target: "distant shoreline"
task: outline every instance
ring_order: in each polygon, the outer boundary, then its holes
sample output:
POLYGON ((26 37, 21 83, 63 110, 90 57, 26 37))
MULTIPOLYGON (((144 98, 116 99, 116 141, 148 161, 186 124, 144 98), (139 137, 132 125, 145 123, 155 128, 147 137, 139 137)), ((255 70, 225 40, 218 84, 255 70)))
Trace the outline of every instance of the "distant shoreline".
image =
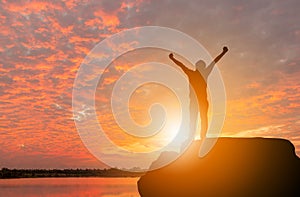
POLYGON ((82 177, 100 177, 104 178, 106 177, 110 178, 133 177, 138 177, 142 176, 145 172, 131 172, 114 168, 104 169, 14 169, 2 168, 0 171, 0 179, 26 178, 55 178, 82 177))

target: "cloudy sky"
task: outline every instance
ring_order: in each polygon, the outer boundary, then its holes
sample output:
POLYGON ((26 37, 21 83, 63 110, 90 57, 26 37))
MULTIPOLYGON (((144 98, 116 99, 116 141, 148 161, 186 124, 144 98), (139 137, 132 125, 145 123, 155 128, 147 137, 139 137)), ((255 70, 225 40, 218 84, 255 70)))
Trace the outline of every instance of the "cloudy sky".
POLYGON ((84 146, 75 127, 72 109, 72 90, 75 77, 81 63, 90 50, 98 43, 111 35, 130 28, 148 25, 162 26, 176 29, 190 35, 202 44, 212 56, 218 54, 223 46, 227 45, 230 51, 218 65, 224 80, 227 97, 227 113, 224 127, 222 131, 222 136, 263 137, 274 137, 290 139, 294 144, 298 155, 300 155, 300 69, 300 14, 299 10, 300 2, 296 0, 270 0, 262 1, 230 0, 226 1, 218 0, 193 0, 189 1, 177 0, 135 0, 113 1, 109 0, 79 1, 74 0, 58 1, 11 1, 1 0, 0 6, 0 167, 21 168, 96 168, 104 166, 84 146))

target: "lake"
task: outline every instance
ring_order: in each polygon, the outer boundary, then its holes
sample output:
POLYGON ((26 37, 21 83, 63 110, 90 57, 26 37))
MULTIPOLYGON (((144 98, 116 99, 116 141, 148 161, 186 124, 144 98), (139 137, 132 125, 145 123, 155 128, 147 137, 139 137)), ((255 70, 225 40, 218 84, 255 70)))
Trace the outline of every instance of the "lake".
POLYGON ((80 196, 91 197, 139 197, 137 186, 137 182, 139 178, 28 178, 24 179, 0 179, 0 196, 11 197, 16 197, 20 196, 25 197, 34 197, 38 196, 49 197, 49 196, 54 197, 80 196))

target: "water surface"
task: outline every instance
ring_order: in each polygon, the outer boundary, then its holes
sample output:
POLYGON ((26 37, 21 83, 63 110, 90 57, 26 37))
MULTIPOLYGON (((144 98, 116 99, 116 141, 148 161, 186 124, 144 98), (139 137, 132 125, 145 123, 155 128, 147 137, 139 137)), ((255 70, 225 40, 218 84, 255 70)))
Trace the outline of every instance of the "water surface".
POLYGON ((137 182, 138 178, 29 178, 27 179, 0 179, 0 196, 11 197, 16 197, 20 196, 25 197, 47 196, 56 197, 78 196, 93 197, 139 197, 137 189, 137 182))

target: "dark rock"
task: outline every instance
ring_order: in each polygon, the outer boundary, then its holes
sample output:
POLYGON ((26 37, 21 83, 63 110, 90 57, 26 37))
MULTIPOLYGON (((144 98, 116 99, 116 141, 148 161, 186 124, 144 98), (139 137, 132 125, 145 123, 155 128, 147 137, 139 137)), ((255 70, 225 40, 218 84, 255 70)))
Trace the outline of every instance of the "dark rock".
MULTIPOLYGON (((148 172, 138 180, 138 188, 139 192, 142 197, 196 197, 227 196, 233 197, 237 196, 242 197, 249 196, 253 197, 262 196, 300 196, 300 159, 296 156, 293 144, 287 140, 279 139, 255 138, 219 138, 216 144, 210 152, 204 158, 199 158, 198 155, 200 145, 200 141, 195 141, 185 153, 172 163, 160 169, 148 172)), ((166 157, 166 154, 162 154, 161 157, 166 157)))

